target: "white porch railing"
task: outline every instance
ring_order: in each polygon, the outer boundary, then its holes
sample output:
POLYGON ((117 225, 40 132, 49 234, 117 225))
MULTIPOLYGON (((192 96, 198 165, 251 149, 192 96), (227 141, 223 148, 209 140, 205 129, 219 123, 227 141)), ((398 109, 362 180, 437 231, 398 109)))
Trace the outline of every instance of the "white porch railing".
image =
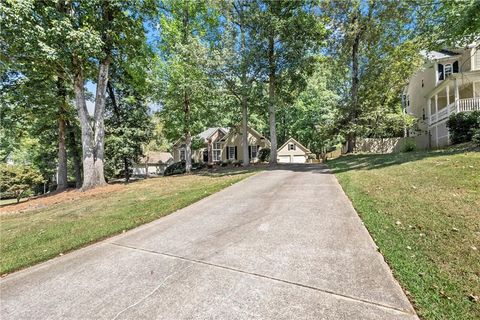
POLYGON ((460 99, 450 104, 446 107, 436 113, 431 115, 429 123, 432 124, 442 120, 449 117, 451 113, 461 112, 465 112, 480 111, 480 98, 468 98, 466 99, 460 99))

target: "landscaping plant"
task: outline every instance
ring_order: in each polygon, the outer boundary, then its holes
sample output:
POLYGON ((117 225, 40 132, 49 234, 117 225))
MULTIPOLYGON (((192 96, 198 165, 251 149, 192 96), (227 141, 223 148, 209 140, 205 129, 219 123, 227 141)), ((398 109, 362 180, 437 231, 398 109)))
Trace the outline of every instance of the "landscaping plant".
POLYGON ((2 198, 5 195, 10 196, 14 196, 18 203, 23 196, 32 191, 33 187, 39 184, 43 183, 43 178, 39 171, 29 166, 17 165, 0 164, 0 191, 2 194, 2 198))

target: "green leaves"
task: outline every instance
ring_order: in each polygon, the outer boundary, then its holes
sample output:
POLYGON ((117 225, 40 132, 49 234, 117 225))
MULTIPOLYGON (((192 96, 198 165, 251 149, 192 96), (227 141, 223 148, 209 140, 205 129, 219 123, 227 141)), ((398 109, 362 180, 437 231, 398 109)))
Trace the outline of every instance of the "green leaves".
POLYGON ((0 181, 2 182, 0 185, 0 191, 4 197, 6 195, 14 196, 18 202, 25 193, 30 190, 36 185, 43 183, 43 178, 39 172, 39 171, 29 166, 15 165, 0 164, 0 181))

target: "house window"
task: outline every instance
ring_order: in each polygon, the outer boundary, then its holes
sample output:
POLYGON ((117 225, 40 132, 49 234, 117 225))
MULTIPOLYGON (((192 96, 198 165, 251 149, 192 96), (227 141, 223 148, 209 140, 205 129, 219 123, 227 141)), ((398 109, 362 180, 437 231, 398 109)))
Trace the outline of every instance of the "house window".
POLYGON ((220 161, 221 159, 221 150, 213 150, 213 161, 220 161))
POLYGON ((424 79, 422 79, 421 86, 424 87, 424 79))
POLYGON ((438 78, 439 82, 441 80, 444 80, 444 66, 442 64, 438 64, 438 71, 437 69, 438 78))
POLYGON ((295 144, 291 143, 288 145, 288 149, 289 151, 292 150, 296 150, 296 148, 295 144))
POLYGON ((212 154, 213 160, 214 162, 219 161, 221 161, 221 144, 219 143, 213 143, 213 147, 212 154))
POLYGON ((444 66, 444 70, 445 78, 452 74, 452 64, 445 64, 444 66))
POLYGON ((186 153, 184 149, 181 149, 180 152, 180 159, 181 161, 185 161, 186 159, 186 153))
POLYGON ((233 160, 235 159, 235 147, 233 146, 229 146, 228 149, 228 159, 233 160))
POLYGON ((258 146, 250 146, 250 159, 255 159, 257 158, 258 150, 258 146))

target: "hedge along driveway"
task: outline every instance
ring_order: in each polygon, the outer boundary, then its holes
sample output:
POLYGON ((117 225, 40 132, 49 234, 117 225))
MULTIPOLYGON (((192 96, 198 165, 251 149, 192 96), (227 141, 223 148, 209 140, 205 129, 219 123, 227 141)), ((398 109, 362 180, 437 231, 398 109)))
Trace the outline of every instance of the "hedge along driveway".
POLYGON ((0 232, 1 236, 0 253, 1 257, 0 268, 0 274, 9 273, 67 252, 159 218, 186 206, 254 174, 250 171, 238 171, 233 173, 173 176, 144 180, 125 185, 113 185, 100 192, 74 196, 46 208, 14 213, 2 212, 0 216, 0 232))

